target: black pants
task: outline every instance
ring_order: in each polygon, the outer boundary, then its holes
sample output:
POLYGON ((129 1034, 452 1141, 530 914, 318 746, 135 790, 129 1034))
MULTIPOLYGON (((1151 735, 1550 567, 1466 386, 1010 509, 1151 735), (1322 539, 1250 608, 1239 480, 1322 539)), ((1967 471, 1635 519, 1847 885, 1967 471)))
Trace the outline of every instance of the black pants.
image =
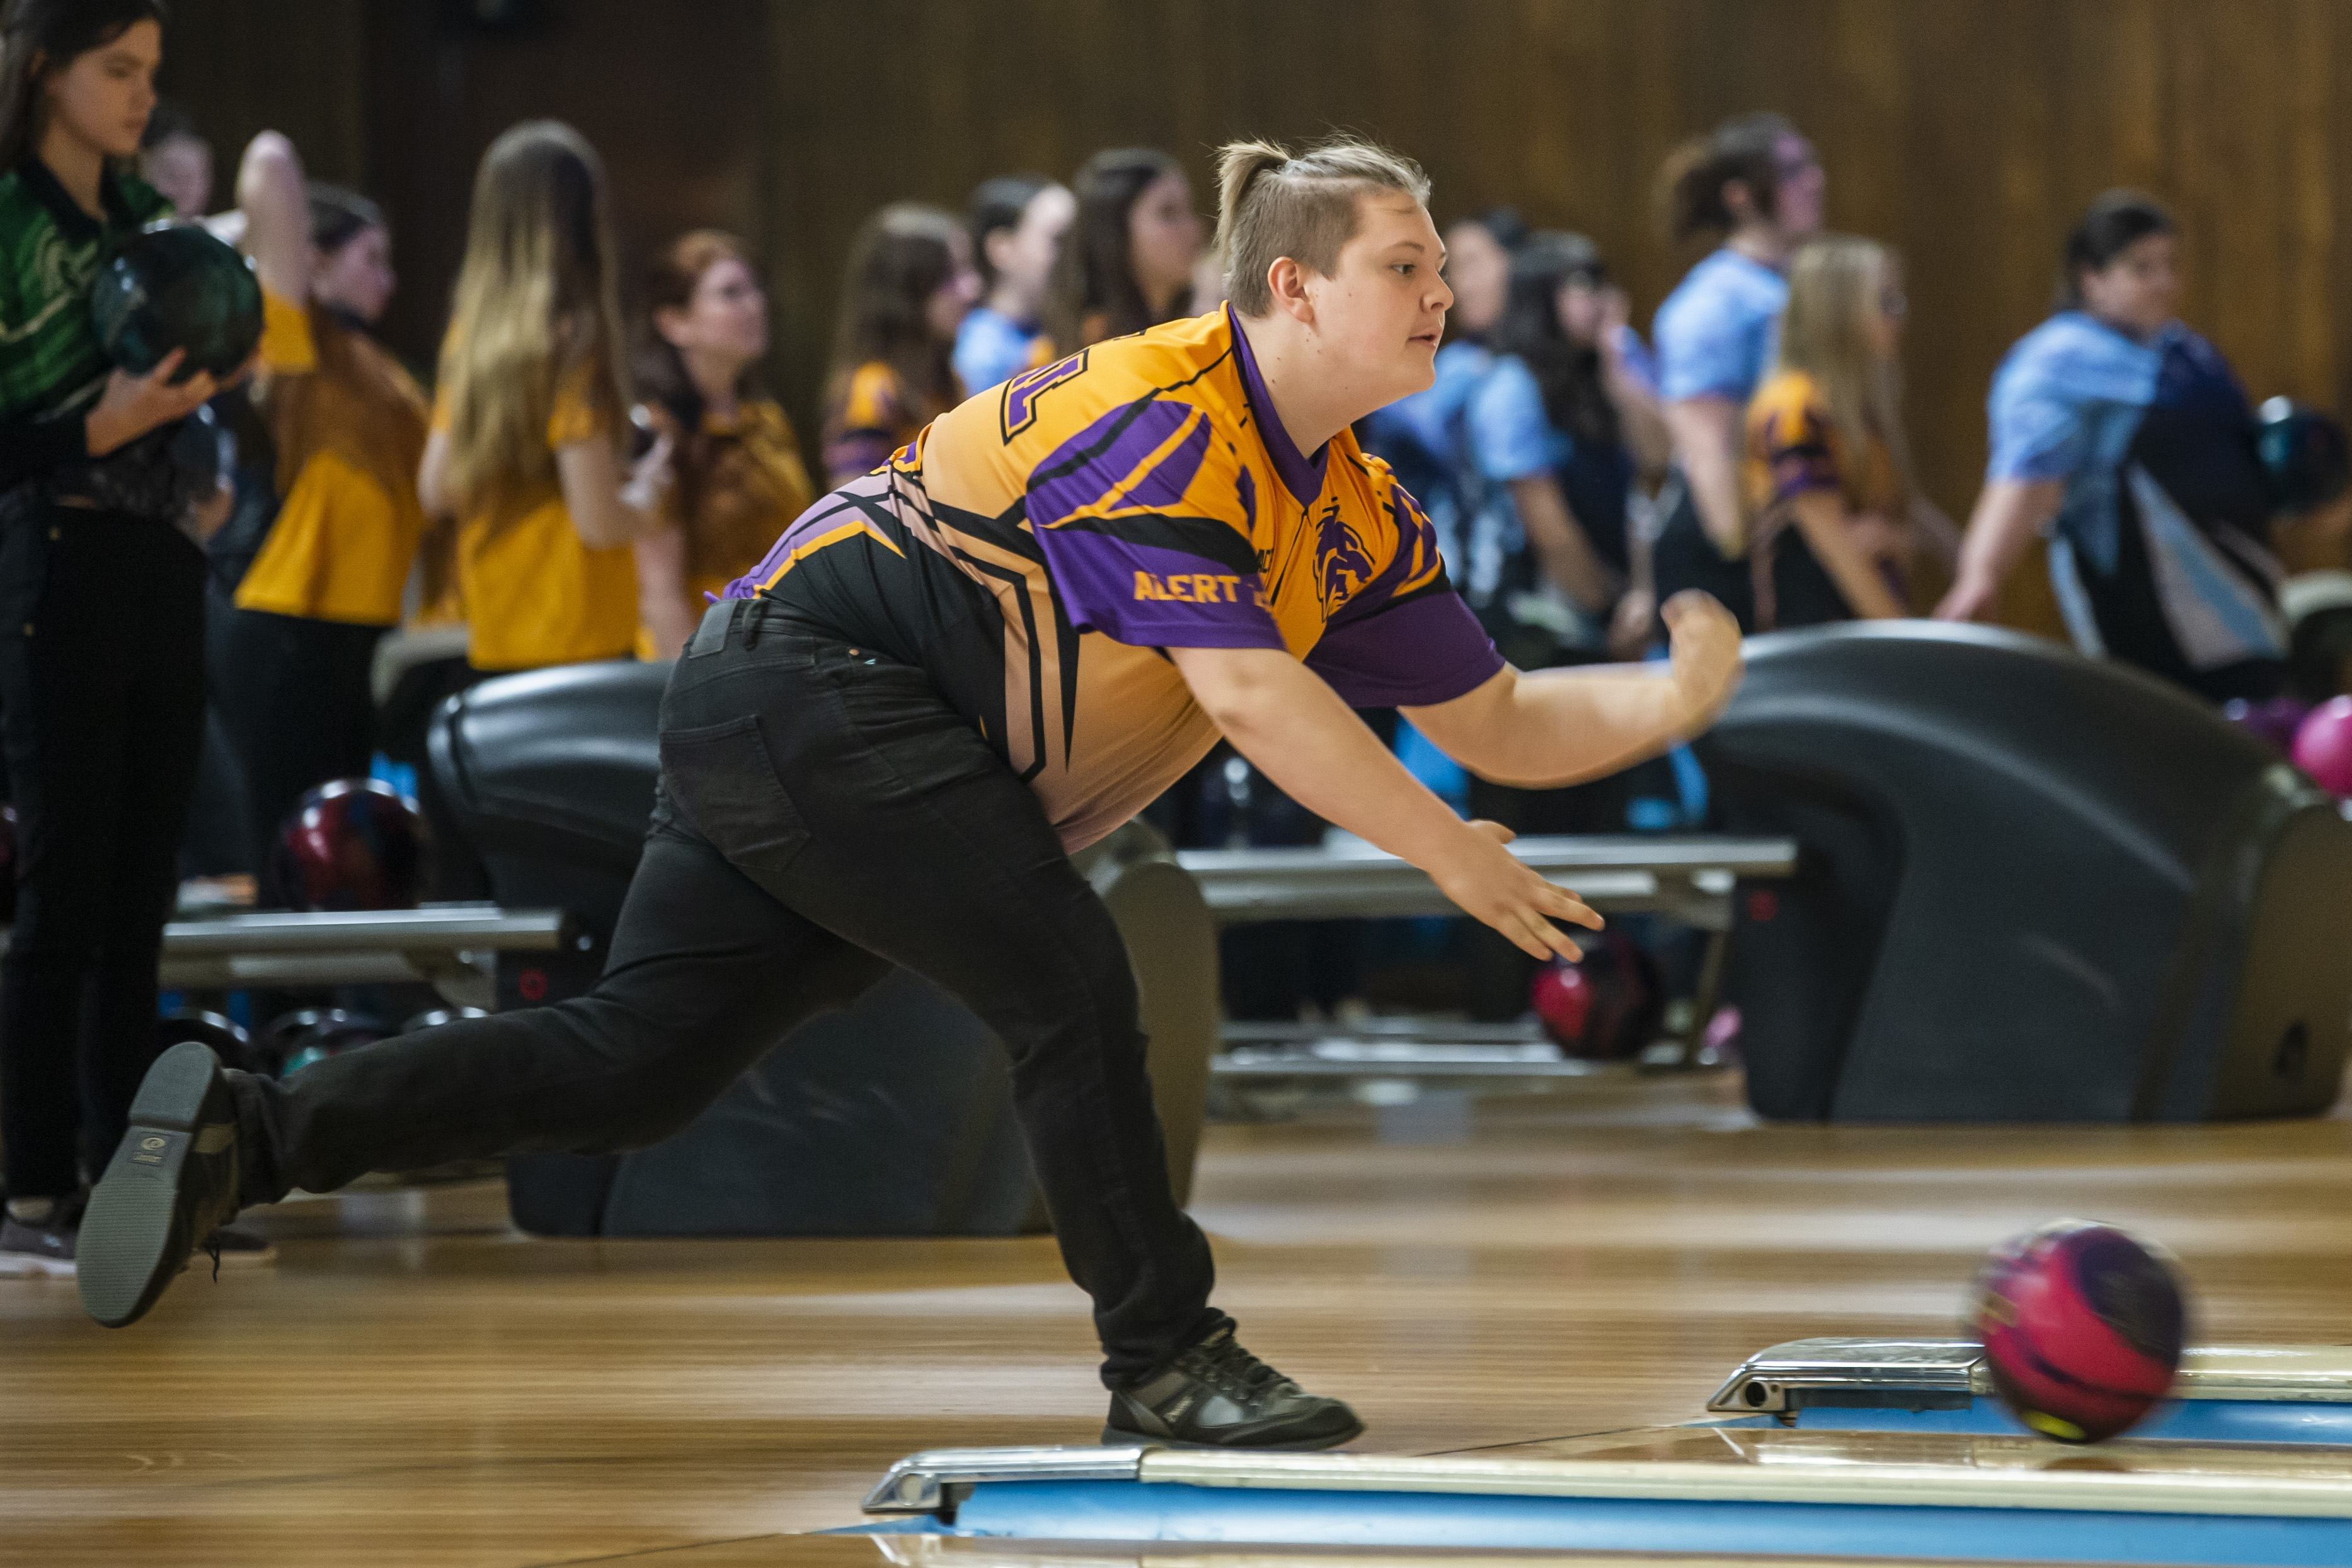
POLYGON ((916 670, 858 653, 753 602, 715 607, 696 646, 677 664, 661 713, 662 793, 601 983, 584 998, 447 1025, 315 1063, 287 1082, 240 1081, 264 1136, 247 1202, 337 1187, 363 1173, 519 1152, 608 1152, 650 1145, 681 1129, 802 1018, 851 999, 897 964, 935 981, 992 1024, 1011 1051, 1017 1109, 1070 1274, 1093 1298, 1108 1383, 1147 1371, 1223 1321, 1207 1304, 1213 1271, 1206 1239, 1172 1201, 1149 1081, 1130 960, 1105 905, 1072 866, 1034 795, 916 670))
POLYGON ((279 827, 307 790, 329 780, 367 776, 375 747, 375 716, 370 682, 374 650, 386 629, 231 608, 218 641, 220 706, 243 778, 247 812, 247 826, 265 904, 284 905, 284 891, 276 884, 273 852, 279 827))
POLYGON ((176 857, 194 782, 204 716, 204 556, 172 525, 80 508, 32 506, 0 525, 0 725, 18 818, 19 906, 0 978, 0 1127, 8 1190, 15 1196, 64 1196, 103 1167, 121 1138, 137 1084, 156 1053, 157 972, 163 929, 175 901, 176 857))

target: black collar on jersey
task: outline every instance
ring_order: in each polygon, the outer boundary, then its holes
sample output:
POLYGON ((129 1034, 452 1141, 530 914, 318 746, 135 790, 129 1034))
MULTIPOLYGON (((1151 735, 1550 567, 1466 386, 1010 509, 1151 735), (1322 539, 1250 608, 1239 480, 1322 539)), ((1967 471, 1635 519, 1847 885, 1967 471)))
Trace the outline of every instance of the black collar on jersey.
POLYGON ((136 218, 120 187, 118 176, 110 166, 102 172, 100 185, 100 204, 106 214, 105 223, 92 217, 65 191, 56 175, 38 156, 27 158, 19 168, 19 176, 47 210, 64 238, 78 245, 101 238, 107 227, 136 225, 136 218))

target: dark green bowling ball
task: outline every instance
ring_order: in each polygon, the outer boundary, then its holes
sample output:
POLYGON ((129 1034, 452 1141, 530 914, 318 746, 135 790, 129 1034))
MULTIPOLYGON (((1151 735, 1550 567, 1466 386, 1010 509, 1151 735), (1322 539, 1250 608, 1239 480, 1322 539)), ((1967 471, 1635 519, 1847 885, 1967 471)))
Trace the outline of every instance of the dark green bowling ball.
POLYGON ((177 379, 203 371, 223 378, 243 366, 259 341, 263 322, 262 293, 253 270, 238 252, 199 226, 170 225, 143 229, 101 266, 91 285, 91 314, 100 346, 117 367, 143 376, 175 348, 187 352, 177 379))

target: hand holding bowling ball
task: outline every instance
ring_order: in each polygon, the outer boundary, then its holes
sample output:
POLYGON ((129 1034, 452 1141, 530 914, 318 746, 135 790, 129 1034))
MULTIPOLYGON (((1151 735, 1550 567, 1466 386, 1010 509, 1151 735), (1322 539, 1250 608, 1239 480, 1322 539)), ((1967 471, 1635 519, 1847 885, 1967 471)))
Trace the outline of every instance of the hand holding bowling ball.
POLYGON ((387 785, 373 779, 355 779, 332 781, 307 793, 281 827, 272 865, 278 889, 290 906, 299 910, 382 910, 416 907, 428 883, 431 860, 431 834, 418 809, 387 785))
POLYGON ((2184 1353, 2188 1312, 2179 1281, 2167 1260, 2122 1229, 2081 1220, 2058 1220, 2004 1243, 1990 1254, 1979 1276, 1972 1322, 2001 1399, 2023 1425, 2064 1443, 2091 1443, 2115 1437, 2139 1421, 2170 1390, 2184 1353))
POLYGON ((137 378, 155 371, 174 350, 181 353, 180 374, 229 378, 247 363, 260 340, 263 320, 261 289, 250 266, 236 251, 197 225, 163 225, 143 230, 101 265, 91 284, 91 317, 101 347, 115 365, 137 378))

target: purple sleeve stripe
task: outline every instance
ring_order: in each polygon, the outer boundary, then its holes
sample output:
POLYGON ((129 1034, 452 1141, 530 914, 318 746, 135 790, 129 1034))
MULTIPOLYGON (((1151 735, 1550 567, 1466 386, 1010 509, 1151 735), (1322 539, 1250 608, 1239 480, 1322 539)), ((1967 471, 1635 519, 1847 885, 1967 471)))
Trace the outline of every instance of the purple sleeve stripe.
POLYGON ((1304 661, 1351 705, 1358 707, 1433 706, 1465 695, 1503 669, 1504 661, 1459 595, 1444 592, 1416 595, 1391 605, 1382 612, 1329 630, 1304 661))
POLYGON ((1065 528, 1040 531, 1038 538, 1055 587, 1073 626, 1095 631, 1134 646, 1281 646, 1281 636, 1264 603, 1260 578, 1194 553, 1134 542, 1095 532, 1065 528))

